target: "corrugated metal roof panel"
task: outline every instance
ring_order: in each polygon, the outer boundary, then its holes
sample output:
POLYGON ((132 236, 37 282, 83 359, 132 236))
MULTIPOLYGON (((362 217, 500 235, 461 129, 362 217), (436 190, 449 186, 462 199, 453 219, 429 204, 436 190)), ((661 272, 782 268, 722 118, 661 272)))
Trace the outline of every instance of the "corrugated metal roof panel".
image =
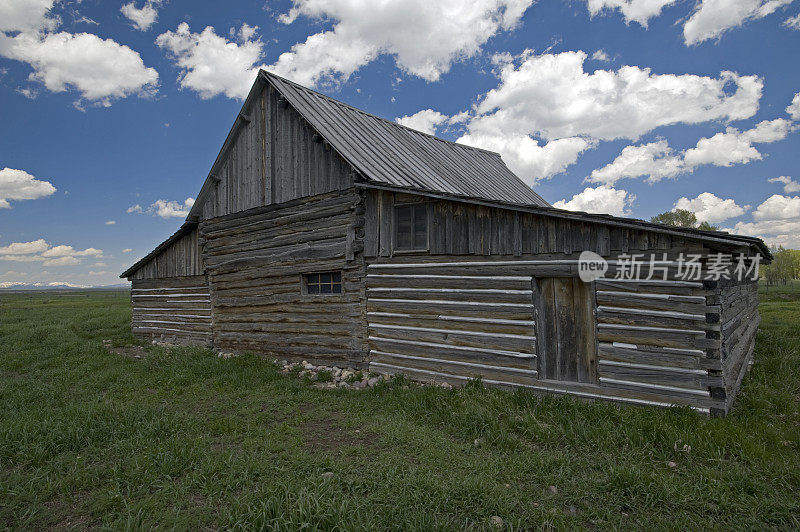
POLYGON ((300 114, 340 153, 370 181, 391 185, 508 202, 546 206, 550 205, 507 168, 497 153, 453 143, 412 129, 370 114, 270 73, 262 71, 266 77, 300 114))

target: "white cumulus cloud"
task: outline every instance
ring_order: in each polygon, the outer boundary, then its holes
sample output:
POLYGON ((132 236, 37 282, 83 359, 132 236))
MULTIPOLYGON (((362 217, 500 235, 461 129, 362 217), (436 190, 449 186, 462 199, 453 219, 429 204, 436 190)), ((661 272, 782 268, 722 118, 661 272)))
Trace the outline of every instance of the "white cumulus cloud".
POLYGON ((788 28, 800 31, 800 14, 799 14, 792 17, 788 18, 784 21, 784 25, 788 28))
MULTIPOLYGON (((757 111, 764 81, 756 76, 744 76, 723 70, 717 78, 687 74, 652 74, 650 70, 632 66, 623 66, 616 70, 596 70, 590 73, 584 69, 587 53, 580 51, 536 55, 529 49, 516 58, 506 54, 495 61, 499 70, 499 85, 482 96, 465 123, 466 133, 456 141, 500 152, 508 166, 530 184, 561 172, 574 163, 582 152, 595 146, 599 140, 635 139, 659 127, 677 124, 694 124, 718 120, 736 120, 750 117, 757 111)), ((632 159, 645 157, 647 153, 632 153, 627 151, 629 172, 643 165, 632 159)), ((677 174, 669 157, 659 162, 665 175, 677 174)), ((667 149, 658 143, 646 149, 652 152, 667 149)), ((595 179, 610 185, 618 178, 595 179)))
POLYGON ((150 206, 149 211, 162 218, 185 217, 189 214, 189 212, 195 201, 194 198, 187 198, 182 204, 177 201, 158 200, 150 206))
POLYGON ((686 74, 654 74, 647 68, 623 66, 616 70, 596 70, 590 73, 583 68, 588 55, 582 51, 537 55, 527 51, 520 56, 519 66, 509 62, 501 68, 499 86, 487 93, 477 106, 478 115, 470 125, 470 131, 537 134, 546 139, 586 136, 601 140, 625 138, 634 140, 657 127, 676 124, 695 124, 715 120, 736 120, 749 118, 757 111, 764 81, 757 76, 749 76, 723 71, 718 78, 686 74))
POLYGON ((103 250, 91 247, 83 250, 77 250, 69 245, 60 245, 52 246, 43 239, 26 242, 16 242, 0 247, 0 260, 19 262, 39 262, 44 266, 70 266, 80 264, 85 257, 103 258, 103 250))
POLYGON ((7 168, 3 168, 0 172, 0 208, 10 208, 9 200, 34 200, 52 195, 57 189, 49 182, 37 179, 30 174, 22 170, 7 168))
POLYGON ((662 140, 637 146, 626 146, 613 162, 604 167, 593 171, 587 180, 598 183, 602 183, 613 186, 619 179, 628 178, 647 177, 648 182, 655 182, 665 178, 677 177, 684 169, 682 157, 676 154, 669 146, 667 140, 662 140))
POLYGON ((800 196, 786 196, 775 194, 766 199, 763 203, 759 205, 753 213, 754 222, 738 222, 732 230, 735 233, 762 237, 769 244, 782 245, 796 249, 800 248, 800 196))
POLYGON ((132 206, 127 209, 127 213, 146 213, 166 219, 176 217, 184 217, 188 215, 191 208, 195 204, 195 199, 190 197, 182 202, 171 200, 158 199, 152 204, 145 208, 137 204, 132 206))
POLYGON ((56 0, 3 0, 0 4, 0 32, 26 32, 53 29, 59 24, 59 19, 49 13, 56 0))
POLYGON ((762 159, 762 155, 753 143, 771 143, 784 139, 792 129, 790 121, 783 119, 761 121, 753 128, 743 131, 731 127, 711 137, 699 139, 695 146, 679 153, 675 152, 664 139, 643 145, 625 147, 615 160, 607 165, 592 172, 587 181, 612 185, 621 179, 644 177, 651 183, 694 171, 698 166, 711 165, 726 167, 762 159))
POLYGON ((769 121, 762 121, 753 128, 742 132, 729 126, 724 133, 719 133, 709 138, 701 138, 695 147, 685 151, 684 161, 688 172, 698 166, 708 164, 726 167, 736 164, 746 164, 753 160, 760 160, 762 156, 752 143, 771 143, 785 138, 790 130, 791 123, 781 118, 769 121))
POLYGON ((0 256, 38 254, 47 250, 51 246, 43 239, 39 239, 34 241, 20 243, 16 242, 5 246, 0 246, 0 256))
POLYGON ((754 220, 759 221, 782 220, 795 220, 800 222, 800 197, 796 196, 793 197, 776 194, 771 196, 761 204, 757 208, 753 213, 754 220))
POLYGON ((782 183, 784 186, 784 193, 789 193, 800 192, 800 183, 794 181, 791 177, 787 176, 779 176, 779 177, 767 179, 769 183, 782 183))
POLYGON ((571 137, 552 140, 544 144, 528 135, 510 135, 506 136, 499 134, 493 135, 477 132, 465 134, 456 141, 460 143, 493 151, 499 152, 508 167, 528 184, 533 186, 539 180, 562 172, 569 166, 575 163, 580 154, 594 145, 592 141, 579 137, 571 137))
POLYGON ((677 0, 587 0, 587 6, 591 15, 594 16, 605 10, 620 10, 624 17, 626 24, 634 21, 647 28, 649 19, 658 16, 664 7, 674 4, 677 0))
POLYGON ((128 19, 135 28, 141 31, 147 31, 157 20, 159 0, 148 0, 143 4, 141 8, 137 8, 135 2, 130 2, 122 6, 120 10, 124 16, 128 19))
POLYGON ((694 45, 707 40, 718 38, 727 30, 740 26, 750 20, 759 19, 771 14, 779 8, 792 2, 794 0, 700 0, 697 4, 694 11, 683 27, 684 40, 687 45, 694 45))
POLYGON ((404 126, 429 134, 434 135, 438 127, 442 124, 448 121, 448 117, 441 113, 432 109, 425 109, 411 115, 406 115, 398 118, 394 121, 404 126))
POLYGON ((230 98, 244 99, 255 80, 259 69, 258 63, 262 55, 264 46, 260 39, 254 38, 256 28, 244 24, 236 35, 235 39, 231 41, 217 34, 213 27, 209 26, 199 33, 192 33, 188 24, 183 22, 174 31, 167 31, 157 37, 156 44, 170 53, 181 72, 179 79, 180 87, 196 91, 202 98, 207 99, 222 94, 230 98))
POLYGON ((750 205, 740 206, 732 199, 723 199, 710 192, 703 192, 693 199, 682 197, 676 202, 674 208, 687 210, 695 213, 698 221, 702 222, 717 223, 743 215, 750 209, 750 205))
POLYGON ((475 0, 468 2, 460 0, 386 0, 368 3, 361 0, 294 0, 292 9, 278 20, 289 25, 301 16, 314 20, 333 21, 332 29, 314 34, 281 55, 270 69, 299 83, 313 86, 324 80, 341 81, 382 54, 393 56, 398 67, 410 74, 432 82, 448 71, 453 63, 474 56, 489 39, 500 31, 511 30, 534 0, 475 0))
POLYGON ((43 252, 41 255, 48 258, 69 257, 84 257, 89 256, 98 257, 102 257, 103 253, 102 250, 94 248, 89 248, 82 250, 75 250, 72 246, 66 245, 57 245, 43 252))
POLYGON ((46 259, 41 263, 45 266, 69 266, 81 264, 78 258, 71 256, 63 256, 58 258, 46 259))
POLYGON ((74 34, 62 32, 49 34, 33 33, 20 33, 13 37, 0 34, 0 56, 28 63, 34 69, 28 78, 40 82, 51 92, 63 92, 69 89, 77 90, 83 99, 108 105, 115 99, 133 95, 146 96, 155 92, 158 82, 158 75, 155 69, 146 67, 139 53, 110 39, 103 39, 94 34, 84 33, 74 34))
POLYGON ((800 121, 800 91, 794 95, 794 96, 790 105, 786 107, 786 111, 792 119, 796 121, 800 121))
POLYGON ((629 208, 635 200, 635 195, 631 194, 624 190, 619 190, 603 185, 594 188, 588 187, 581 192, 575 195, 569 200, 559 200, 552 205, 557 208, 575 211, 583 211, 593 213, 610 214, 616 216, 626 216, 631 214, 629 208))

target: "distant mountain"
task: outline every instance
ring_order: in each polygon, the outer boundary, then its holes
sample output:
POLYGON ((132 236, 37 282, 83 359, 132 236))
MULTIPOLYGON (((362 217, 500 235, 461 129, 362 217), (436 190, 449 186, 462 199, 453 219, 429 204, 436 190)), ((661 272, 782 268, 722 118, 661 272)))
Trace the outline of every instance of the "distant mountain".
POLYGON ((96 286, 88 285, 79 285, 71 283, 64 283, 56 282, 46 283, 40 282, 34 283, 12 282, 0 282, 0 291, 17 290, 93 290, 105 289, 107 290, 116 289, 130 289, 129 283, 121 283, 109 285, 96 286))

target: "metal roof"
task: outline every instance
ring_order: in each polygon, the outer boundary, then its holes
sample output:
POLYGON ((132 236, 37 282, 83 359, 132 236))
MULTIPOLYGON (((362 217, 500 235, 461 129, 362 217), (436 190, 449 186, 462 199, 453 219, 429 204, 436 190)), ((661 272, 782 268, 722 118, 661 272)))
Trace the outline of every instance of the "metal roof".
POLYGON ((541 206, 550 205, 506 167, 498 153, 450 142, 370 114, 263 70, 260 72, 312 127, 369 181, 403 187, 485 199, 541 206))

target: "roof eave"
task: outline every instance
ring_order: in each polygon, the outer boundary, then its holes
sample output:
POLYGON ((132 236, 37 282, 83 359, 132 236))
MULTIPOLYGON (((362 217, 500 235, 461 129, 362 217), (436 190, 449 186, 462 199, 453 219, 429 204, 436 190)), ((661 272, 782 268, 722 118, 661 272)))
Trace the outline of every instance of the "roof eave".
POLYGON ((441 193, 427 190, 396 186, 379 183, 356 183, 357 187, 378 189, 420 195, 455 201, 478 204, 494 207, 501 207, 561 218, 610 225, 632 229, 649 230, 674 236, 689 237, 725 245, 756 247, 767 260, 771 262, 772 256, 764 241, 756 237, 737 235, 716 231, 706 231, 688 228, 681 228, 646 221, 603 214, 597 214, 526 204, 441 193))

